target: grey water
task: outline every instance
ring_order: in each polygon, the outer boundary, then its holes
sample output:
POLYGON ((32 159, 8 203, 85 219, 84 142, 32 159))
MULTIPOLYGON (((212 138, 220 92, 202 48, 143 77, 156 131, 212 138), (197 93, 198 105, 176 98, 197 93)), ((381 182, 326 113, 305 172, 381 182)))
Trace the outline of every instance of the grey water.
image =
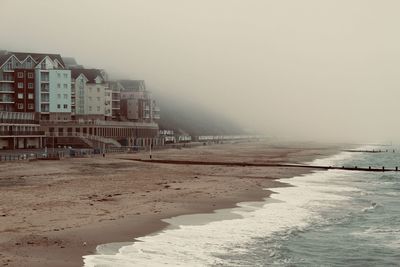
MULTIPOLYGON (((315 171, 315 172, 285 180, 294 186, 290 187, 275 188, 270 198, 258 203, 247 202, 239 203, 237 208, 222 210, 212 214, 201 214, 181 216, 169 219, 170 227, 156 234, 139 238, 134 242, 106 251, 99 249, 97 254, 84 256, 85 266, 400 266, 400 172, 370 172, 339 170, 315 171)), ((396 153, 391 152, 393 148, 388 153, 354 153, 344 152, 328 158, 317 160, 311 163, 315 165, 338 166, 380 167, 393 168, 400 165, 400 148, 396 148, 396 153)))
MULTIPOLYGON (((227 265, 244 266, 400 266, 400 172, 348 172, 347 176, 337 175, 319 182, 328 188, 333 185, 353 188, 357 190, 346 190, 335 193, 348 198, 339 204, 327 209, 322 209, 318 212, 320 217, 304 228, 291 231, 274 232, 271 236, 255 238, 238 254, 222 254, 218 256, 229 260, 227 265)), ((349 166, 394 168, 400 165, 400 149, 391 148, 386 152, 387 147, 382 147, 383 153, 355 153, 345 160, 336 161, 337 166, 345 165, 349 166)))

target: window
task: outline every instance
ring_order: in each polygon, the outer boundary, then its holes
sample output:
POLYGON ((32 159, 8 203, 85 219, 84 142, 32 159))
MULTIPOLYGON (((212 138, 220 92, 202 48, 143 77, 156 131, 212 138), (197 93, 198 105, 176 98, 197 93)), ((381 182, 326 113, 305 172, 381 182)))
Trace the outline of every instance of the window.
POLYGON ((100 111, 100 106, 97 106, 97 111, 100 111))
POLYGON ((34 99, 34 95, 31 93, 28 94, 28 99, 34 99))
POLYGON ((57 109, 60 109, 61 107, 61 105, 59 104, 57 104, 57 109))
POLYGON ((28 109, 33 110, 34 109, 33 104, 29 103, 31 104, 28 104, 28 109))
POLYGON ((59 73, 57 73, 57 77, 60 78, 61 78, 61 74, 59 73))
POLYGON ((97 92, 100 92, 100 88, 97 87, 97 92))
POLYGON ((64 104, 63 108, 64 106, 64 109, 68 109, 68 104, 64 104))
POLYGON ((57 84, 57 88, 61 88, 61 84, 57 84))
POLYGON ((28 78, 32 79, 33 77, 33 73, 28 73, 28 78))
POLYGON ((66 73, 65 73, 63 74, 64 78, 66 78, 67 80, 68 76, 66 73))
POLYGON ((23 93, 18 93, 18 99, 23 99, 24 97, 23 98, 23 93))
POLYGON ((33 83, 28 83, 28 89, 33 89, 33 83))
POLYGON ((18 72, 17 76, 19 77, 17 78, 23 78, 24 77, 24 73, 22 72, 18 72))
POLYGON ((92 106, 89 106, 89 111, 92 111, 92 106))
POLYGON ((24 88, 23 83, 21 82, 18 83, 18 88, 20 89, 24 88))
POLYGON ((65 84, 63 85, 64 89, 67 89, 69 87, 67 86, 69 85, 65 84))
POLYGON ((64 94, 64 99, 68 99, 68 94, 64 94))
POLYGON ((12 68, 12 62, 13 61, 9 60, 6 65, 6 70, 11 70, 12 68))
POLYGON ((61 99, 61 94, 57 94, 57 98, 60 99, 61 99))
POLYGON ((23 107, 24 107, 22 103, 19 103, 18 105, 18 109, 23 109, 23 107))

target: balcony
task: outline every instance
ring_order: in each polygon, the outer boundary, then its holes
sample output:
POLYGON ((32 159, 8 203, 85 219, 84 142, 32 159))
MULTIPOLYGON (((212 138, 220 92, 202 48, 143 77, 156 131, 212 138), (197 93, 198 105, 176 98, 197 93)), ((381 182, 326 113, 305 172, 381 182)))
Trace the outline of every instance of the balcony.
POLYGON ((11 84, 0 84, 0 92, 5 93, 14 93, 14 90, 11 84))
POLYGON ((14 103, 14 99, 10 97, 0 97, 0 103, 14 103))
POLYGON ((44 136, 45 134, 45 132, 43 131, 0 131, 0 136, 44 136))
POLYGON ((8 73, 3 73, 1 74, 0 72, 0 82, 14 82, 14 79, 12 74, 8 73))
POLYGON ((45 93, 48 92, 49 92, 49 85, 47 84, 42 84, 41 87, 41 92, 45 93))

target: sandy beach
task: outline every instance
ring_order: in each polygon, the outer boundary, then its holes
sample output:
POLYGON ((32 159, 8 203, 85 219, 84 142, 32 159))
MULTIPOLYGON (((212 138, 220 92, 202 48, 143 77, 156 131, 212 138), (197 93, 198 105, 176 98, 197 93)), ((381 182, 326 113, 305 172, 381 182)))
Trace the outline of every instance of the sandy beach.
MULTIPOLYGON (((148 152, 133 154, 109 154, 103 157, 65 159, 58 161, 41 161, 1 163, 0 184, 0 266, 83 266, 82 256, 95 253, 96 245, 114 242, 133 241, 135 237, 146 235, 163 229, 166 225, 161 219, 184 214, 211 212, 216 209, 234 207, 238 202, 262 200, 272 192, 264 189, 287 185, 275 179, 288 178, 303 174, 313 170, 296 168, 247 167, 160 164, 131 161, 138 158, 148 158, 148 152)), ((340 148, 332 145, 302 144, 239 143, 204 146, 182 149, 171 149, 153 152, 153 158, 160 159, 247 162, 301 163, 336 153, 340 148)))

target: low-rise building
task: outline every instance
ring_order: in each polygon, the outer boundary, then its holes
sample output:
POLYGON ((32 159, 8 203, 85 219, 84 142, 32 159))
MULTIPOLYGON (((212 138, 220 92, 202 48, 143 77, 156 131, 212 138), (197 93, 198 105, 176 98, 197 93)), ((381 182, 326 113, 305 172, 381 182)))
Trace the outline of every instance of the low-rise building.
POLYGON ((45 136, 45 132, 40 130, 39 120, 35 118, 35 113, 12 112, 8 112, 0 111, 0 149, 27 149, 42 148, 44 143, 45 136))

